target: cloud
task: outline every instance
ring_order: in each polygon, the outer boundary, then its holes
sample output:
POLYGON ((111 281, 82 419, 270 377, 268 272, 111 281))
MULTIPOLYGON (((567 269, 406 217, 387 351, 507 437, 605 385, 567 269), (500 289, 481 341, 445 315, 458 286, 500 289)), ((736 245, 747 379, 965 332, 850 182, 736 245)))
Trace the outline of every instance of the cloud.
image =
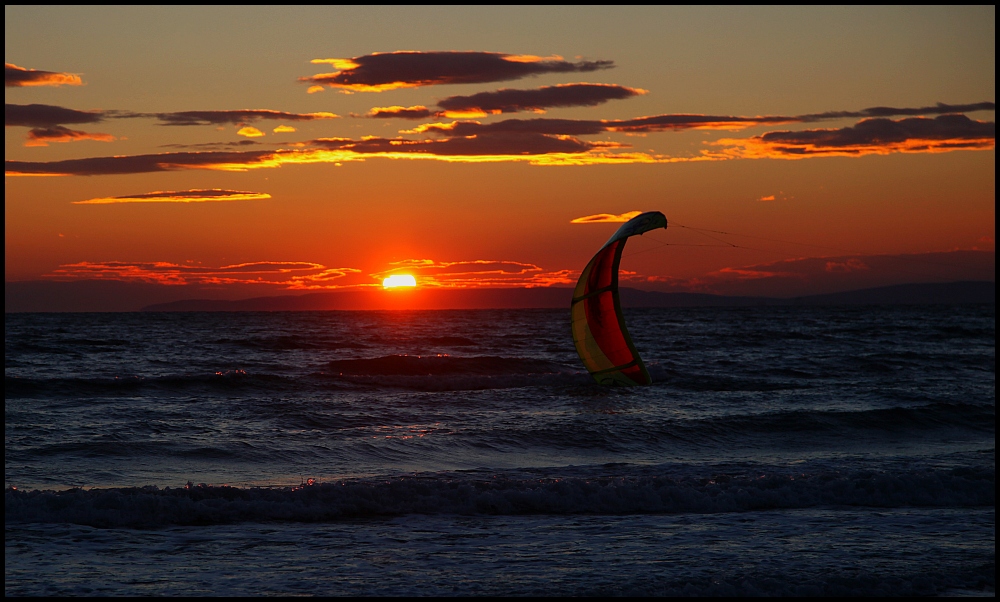
POLYGON ((550 118, 510 119, 485 124, 477 121, 456 121, 449 123, 435 123, 423 124, 404 133, 429 133, 453 137, 463 137, 504 132, 511 133, 579 136, 584 135, 594 135, 607 132, 646 133, 695 129, 710 129, 737 130, 759 125, 792 123, 797 120, 792 117, 768 116, 756 117, 719 116, 684 114, 662 114, 664 115, 646 116, 627 120, 586 120, 550 118))
POLYGON ((394 262, 381 272, 366 274, 354 267, 328 267, 316 262, 272 261, 251 262, 222 266, 207 266, 197 263, 107 261, 101 262, 82 262, 62 265, 43 277, 47 280, 64 281, 89 280, 110 280, 153 283, 165 285, 237 285, 241 284, 268 285, 287 290, 329 290, 334 289, 381 288, 382 279, 393 273, 406 273, 416 276, 419 286, 436 288, 533 287, 573 284, 578 273, 568 270, 547 271, 534 264, 503 260, 438 261, 421 259, 394 262))
POLYGON ((73 204, 106 204, 129 203, 184 203, 259 200, 270 199, 271 195, 265 193, 219 189, 193 189, 181 191, 162 191, 115 197, 103 197, 74 202, 73 204))
POLYGON ((569 270, 547 271, 535 264, 505 260, 474 260, 445 262, 426 259, 410 259, 389 264, 389 269, 370 275, 378 281, 393 274, 409 274, 416 278, 419 286, 426 286, 442 288, 510 287, 520 287, 529 288, 574 283, 577 273, 569 270))
POLYGON ((314 59, 313 64, 329 63, 335 68, 334 72, 299 78, 299 81, 311 85, 310 91, 315 91, 315 86, 326 86, 354 92, 378 92, 400 88, 448 84, 482 83, 513 80, 546 73, 567 73, 590 72, 614 67, 613 61, 581 61, 573 64, 558 57, 543 58, 535 56, 473 51, 465 52, 450 51, 438 52, 398 51, 387 53, 378 53, 345 59, 314 59))
POLYGON ((624 99, 648 93, 644 90, 611 84, 572 83, 547 86, 535 89, 503 89, 466 96, 451 96, 440 101, 436 104, 444 111, 443 115, 449 117, 473 117, 494 114, 528 111, 542 112, 546 109, 555 107, 596 106, 611 100, 624 99))
POLYGON ((29 131, 25 145, 29 147, 42 147, 46 146, 51 142, 57 142, 61 143, 85 140, 108 142, 115 140, 115 137, 109 134, 99 133, 90 133, 78 130, 74 130, 61 126, 58 125, 45 128, 34 128, 29 131))
POLYGON ((773 194, 759 197, 757 200, 761 202, 767 202, 776 200, 776 196, 773 194))
POLYGON ((607 223, 624 223, 641 214, 641 211, 631 211, 619 215, 611 214, 598 214, 575 218, 569 222, 572 224, 607 223))
POLYGON ((915 117, 896 120, 881 118, 866 119, 853 126, 836 129, 817 129, 798 131, 776 131, 745 139, 724 139, 711 143, 716 146, 724 146, 723 154, 735 158, 775 158, 794 159, 819 156, 857 156, 903 152, 946 152, 956 150, 982 150, 995 148, 995 123, 972 120, 963 115, 947 114, 932 118, 915 117))
POLYGON ((981 102, 971 104, 951 105, 939 103, 932 106, 911 108, 873 107, 857 111, 836 111, 821 113, 801 115, 799 119, 804 122, 843 118, 858 118, 933 115, 973 112, 978 111, 995 111, 995 102, 981 102))
POLYGON ((510 119, 484 124, 477 121, 456 121, 449 123, 434 123, 424 124, 403 133, 410 134, 426 133, 449 137, 466 138, 475 136, 504 134, 569 136, 592 135, 607 131, 602 121, 543 118, 533 119, 510 119))
POLYGON ((197 169, 227 171, 240 171, 279 167, 286 164, 339 163, 374 158, 436 160, 450 162, 524 162, 536 165, 574 165, 703 161, 720 160, 714 157, 672 158, 634 152, 612 152, 627 146, 608 142, 588 142, 566 136, 522 135, 505 135, 450 139, 412 140, 397 138, 366 137, 359 140, 347 138, 322 138, 294 144, 298 149, 239 151, 212 150, 98 157, 45 162, 6 160, 5 176, 80 176, 136 174, 197 169))
POLYGON ((261 137, 265 135, 262 131, 254 127, 250 126, 245 126, 240 129, 237 132, 238 135, 250 138, 261 137))
POLYGON ((604 120, 600 122, 605 126, 607 131, 634 133, 643 133, 686 130, 690 129, 711 130, 738 130, 761 125, 772 125, 797 122, 800 118, 785 116, 757 116, 753 117, 737 116, 725 116, 694 114, 665 114, 635 118, 628 120, 604 120))
POLYGON ((995 124, 950 114, 932 118, 908 118, 897 121, 881 118, 867 119, 850 128, 772 132, 746 139, 725 139, 710 143, 722 150, 706 150, 697 156, 673 157, 625 150, 629 145, 617 142, 581 140, 578 136, 599 133, 624 121, 590 121, 537 118, 528 120, 511 119, 487 124, 471 121, 425 124, 406 133, 412 134, 427 133, 437 137, 426 139, 367 137, 360 138, 321 138, 292 144, 295 149, 246 151, 197 151, 128 156, 100 157, 47 162, 5 161, 6 175, 103 175, 201 169, 233 171, 278 167, 285 164, 338 163, 377 157, 396 159, 429 159, 453 162, 526 162, 537 165, 584 165, 618 163, 661 163, 770 158, 798 158, 828 156, 857 156, 874 153, 907 152, 940 152, 963 149, 981 150, 995 147, 995 124))
POLYGON ((5 107, 5 126, 19 126, 37 128, 43 128, 57 125, 91 123, 103 122, 105 115, 103 111, 81 111, 52 105, 38 104, 19 105, 7 103, 5 107))
POLYGON ((188 111, 133 115, 137 116, 150 116, 155 117, 161 121, 162 125, 183 126, 217 125, 226 124, 243 125, 263 120, 296 121, 307 121, 331 119, 337 119, 341 116, 327 112, 303 113, 295 113, 264 109, 240 109, 238 110, 199 111, 188 111))
POLYGON ((297 131, 295 127, 284 125, 280 125, 272 129, 273 133, 291 133, 297 131))
POLYGON ((314 140, 308 144, 334 150, 343 150, 362 155, 380 155, 421 154, 440 156, 523 156, 560 153, 580 154, 601 148, 619 148, 618 143, 586 142, 570 136, 554 136, 532 133, 500 133, 468 137, 451 137, 443 139, 415 140, 396 138, 366 137, 360 140, 337 138, 325 138, 314 140))
POLYGON ((168 285, 208 284, 213 285, 256 284, 268 284, 290 289, 311 287, 298 284, 314 277, 321 277, 327 281, 361 272, 353 268, 329 268, 321 264, 312 262, 276 261, 251 262, 215 267, 192 263, 107 261, 103 262, 82 262, 62 265, 43 277, 48 280, 64 281, 83 280, 102 280, 135 281, 168 285))
POLYGON ((160 145, 160 148, 185 149, 214 150, 222 150, 240 148, 245 148, 251 146, 259 146, 263 143, 254 140, 244 139, 233 141, 196 143, 188 144, 175 143, 160 145))
POLYGON ((438 114, 421 105, 406 107, 399 106, 379 107, 373 108, 364 116, 370 118, 391 118, 414 119, 424 119, 435 116, 438 114))
POLYGON ((5 63, 5 87, 50 86, 70 85, 75 86, 83 85, 81 78, 76 74, 54 72, 23 68, 10 63, 5 63))
POLYGON ((5 127, 19 126, 32 128, 27 135, 25 146, 32 147, 46 146, 51 142, 63 143, 84 140, 102 141, 106 142, 115 140, 114 136, 104 133, 93 133, 67 128, 62 124, 96 123, 104 120, 106 114, 102 111, 81 111, 57 106, 40 104, 19 105, 15 104, 5 104, 5 127))
POLYGON ((201 152, 181 152, 139 155, 129 155, 75 159, 47 162, 5 161, 6 175, 115 175, 158 172, 191 169, 207 169, 231 171, 237 171, 259 167, 273 167, 278 165, 275 151, 205 151, 201 152))

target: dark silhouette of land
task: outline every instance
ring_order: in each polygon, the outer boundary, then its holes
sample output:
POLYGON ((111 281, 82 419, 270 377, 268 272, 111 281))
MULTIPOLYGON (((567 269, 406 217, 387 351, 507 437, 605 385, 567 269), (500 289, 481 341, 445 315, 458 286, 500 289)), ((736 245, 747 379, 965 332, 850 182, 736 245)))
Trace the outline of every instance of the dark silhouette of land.
MULTIPOLYGON (((250 296, 267 288, 238 291, 215 289, 196 289, 192 287, 106 281, 53 282, 5 282, 5 312, 174 311, 290 311, 388 309, 569 308, 572 288, 426 289, 385 291, 380 289, 260 296, 250 296), (249 298, 232 299, 241 292, 249 298)), ((620 288, 624 307, 737 307, 787 305, 899 305, 926 304, 995 304, 995 283, 982 281, 964 282, 905 284, 834 293, 786 298, 641 291, 633 288, 620 288)))
MULTIPOLYGON (((142 311, 294 311, 344 309, 390 309, 404 306, 411 309, 542 308, 568 308, 572 293, 570 288, 515 289, 441 289, 397 291, 353 291, 305 294, 300 296, 262 297, 235 301, 217 300, 185 300, 146 306, 142 311)), ((786 299, 740 296, 725 296, 708 294, 651 292, 628 288, 620 288, 623 307, 740 307, 770 305, 888 305, 911 304, 970 304, 995 303, 995 284, 990 282, 959 282, 955 283, 907 284, 822 295, 815 295, 786 299)))

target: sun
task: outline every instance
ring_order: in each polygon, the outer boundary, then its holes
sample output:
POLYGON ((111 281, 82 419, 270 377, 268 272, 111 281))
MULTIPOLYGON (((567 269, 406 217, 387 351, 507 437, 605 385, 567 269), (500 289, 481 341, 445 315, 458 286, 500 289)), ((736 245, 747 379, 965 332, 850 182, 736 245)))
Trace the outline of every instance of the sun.
POLYGON ((383 280, 383 288, 410 287, 416 287, 416 282, 414 276, 405 274, 393 274, 383 280))

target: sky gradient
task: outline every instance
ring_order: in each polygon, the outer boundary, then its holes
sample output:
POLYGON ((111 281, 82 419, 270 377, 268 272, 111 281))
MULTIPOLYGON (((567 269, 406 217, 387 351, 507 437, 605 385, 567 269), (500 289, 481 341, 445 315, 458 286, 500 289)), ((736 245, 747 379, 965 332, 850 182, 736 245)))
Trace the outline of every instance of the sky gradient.
POLYGON ((630 241, 623 263, 623 284, 647 289, 786 296, 909 282, 995 279, 995 8, 398 8, 224 7, 170 8, 6 7, 5 281, 71 282, 96 279, 190 288, 193 296, 228 298, 379 286, 392 273, 412 274, 420 287, 571 286, 590 257, 630 211, 662 210, 671 228, 630 241))

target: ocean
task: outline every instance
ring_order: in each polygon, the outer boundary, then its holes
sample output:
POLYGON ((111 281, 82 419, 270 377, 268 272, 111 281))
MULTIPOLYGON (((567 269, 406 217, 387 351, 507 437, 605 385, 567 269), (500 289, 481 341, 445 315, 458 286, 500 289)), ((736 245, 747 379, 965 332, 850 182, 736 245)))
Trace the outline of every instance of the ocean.
POLYGON ((577 359, 569 332, 569 310, 344 311, 314 312, 5 314, 5 595, 993 595, 995 591, 995 305, 918 306, 625 309, 630 332, 655 382, 647 388, 605 388, 594 383, 577 359))

